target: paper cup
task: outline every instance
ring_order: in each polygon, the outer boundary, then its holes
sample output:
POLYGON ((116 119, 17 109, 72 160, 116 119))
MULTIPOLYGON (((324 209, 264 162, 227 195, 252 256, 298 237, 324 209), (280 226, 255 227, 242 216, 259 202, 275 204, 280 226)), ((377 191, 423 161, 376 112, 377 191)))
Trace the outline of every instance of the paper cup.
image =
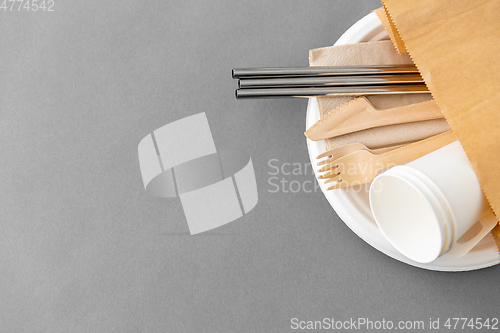
POLYGON ((411 260, 422 263, 429 263, 446 253, 461 256, 469 251, 496 225, 496 219, 491 212, 475 174, 460 144, 457 140, 453 143, 412 162, 394 167, 374 179, 370 188, 370 205, 374 218, 382 233, 395 248, 411 260))

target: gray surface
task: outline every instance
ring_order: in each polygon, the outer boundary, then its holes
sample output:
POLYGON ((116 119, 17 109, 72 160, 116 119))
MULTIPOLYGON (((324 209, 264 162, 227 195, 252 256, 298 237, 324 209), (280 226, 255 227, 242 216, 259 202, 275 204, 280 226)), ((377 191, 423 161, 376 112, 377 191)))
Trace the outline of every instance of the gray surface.
MULTIPOLYGON (((235 100, 231 67, 307 65, 308 49, 332 44, 351 24, 381 4, 377 1, 81 1, 56 1, 54 13, 0 12, 0 143, 0 332, 289 332, 291 318, 306 320, 367 318, 374 320, 423 320, 427 323, 430 318, 498 316, 499 266, 468 273, 441 273, 422 270, 400 263, 371 248, 339 220, 321 193, 271 193, 269 159, 302 164, 309 162, 304 138, 306 100, 235 100), (145 135, 171 121, 206 111, 218 150, 239 147, 252 156, 259 188, 259 204, 248 214, 230 224, 197 236, 190 236, 179 200, 149 197, 143 190, 137 155, 137 145, 145 135)), ((314 179, 309 169, 307 175, 286 177, 302 182, 314 179)))

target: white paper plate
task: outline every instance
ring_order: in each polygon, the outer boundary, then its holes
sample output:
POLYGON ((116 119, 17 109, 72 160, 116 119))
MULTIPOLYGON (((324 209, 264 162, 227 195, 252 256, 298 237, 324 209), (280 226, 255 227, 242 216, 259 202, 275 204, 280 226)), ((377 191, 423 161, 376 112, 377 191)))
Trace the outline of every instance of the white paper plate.
MULTIPOLYGON (((421 264, 412 261, 402 255, 383 237, 376 224, 370 211, 367 187, 361 187, 327 191, 323 181, 318 180, 322 190, 327 199, 340 218, 360 237, 369 244, 378 250, 395 259, 408 264, 430 270, 449 271, 461 271, 474 270, 491 266, 500 263, 500 257, 494 240, 490 233, 468 254, 459 258, 447 255, 441 257, 429 264, 421 264)), ((388 39, 388 35, 375 13, 370 13, 356 23, 343 34, 334 45, 348 44, 388 39)), ((316 98, 309 98, 306 120, 306 128, 312 126, 319 118, 319 111, 316 98)), ((325 151, 324 141, 316 142, 306 139, 311 163, 316 166, 317 161, 316 156, 325 151)), ((315 167, 315 176, 318 177, 317 172, 315 167)))

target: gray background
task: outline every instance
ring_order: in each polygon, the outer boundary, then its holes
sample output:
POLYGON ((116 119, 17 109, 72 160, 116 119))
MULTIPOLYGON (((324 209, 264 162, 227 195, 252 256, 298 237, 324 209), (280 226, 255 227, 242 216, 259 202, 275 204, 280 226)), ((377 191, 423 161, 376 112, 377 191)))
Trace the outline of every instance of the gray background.
MULTIPOLYGON (((430 317, 498 317, 500 266, 467 273, 440 273, 415 268, 391 259, 363 242, 335 215, 322 193, 270 193, 268 160, 277 159, 282 163, 308 163, 305 137, 305 99, 235 101, 234 94, 236 83, 229 74, 233 67, 307 65, 308 49, 331 45, 350 25, 381 4, 377 1, 255 1, 81 1, 55 0, 55 12, 0 12, 0 208, 0 332, 290 332, 290 318, 305 320, 368 318, 375 320, 423 320, 427 323, 430 317), (241 148, 253 157, 259 190, 259 203, 251 213, 230 224, 197 236, 189 236, 180 201, 149 197, 144 193, 137 156, 137 145, 144 136, 164 124, 200 112, 206 112, 218 149, 241 148)), ((311 173, 290 178, 302 182, 314 179, 311 173)))

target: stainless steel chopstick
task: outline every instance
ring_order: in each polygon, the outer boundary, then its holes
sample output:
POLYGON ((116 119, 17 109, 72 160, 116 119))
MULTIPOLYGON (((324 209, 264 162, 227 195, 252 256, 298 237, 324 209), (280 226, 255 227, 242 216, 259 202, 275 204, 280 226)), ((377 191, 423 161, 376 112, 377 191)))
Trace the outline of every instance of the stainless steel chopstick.
POLYGON ((267 78, 249 79, 241 78, 238 82, 238 87, 243 89, 248 88, 273 88, 296 87, 311 87, 334 86, 346 86, 357 85, 361 86, 368 85, 385 85, 398 84, 419 83, 423 83, 422 77, 418 74, 400 74, 396 75, 392 74, 393 75, 349 76, 328 76, 308 77, 310 76, 298 77, 267 78))
POLYGON ((399 74, 412 73, 417 74, 418 72, 417 68, 412 65, 388 65, 384 66, 348 66, 324 67, 320 66, 316 67, 305 67, 283 68, 240 68, 232 70, 232 78, 256 78, 273 76, 276 77, 313 76, 364 75, 391 74, 399 74))
POLYGON ((358 86, 326 87, 283 88, 243 89, 236 90, 236 99, 265 98, 307 97, 349 96, 377 95, 400 94, 414 94, 429 93, 429 92, 425 84, 401 84, 397 85, 358 86))

